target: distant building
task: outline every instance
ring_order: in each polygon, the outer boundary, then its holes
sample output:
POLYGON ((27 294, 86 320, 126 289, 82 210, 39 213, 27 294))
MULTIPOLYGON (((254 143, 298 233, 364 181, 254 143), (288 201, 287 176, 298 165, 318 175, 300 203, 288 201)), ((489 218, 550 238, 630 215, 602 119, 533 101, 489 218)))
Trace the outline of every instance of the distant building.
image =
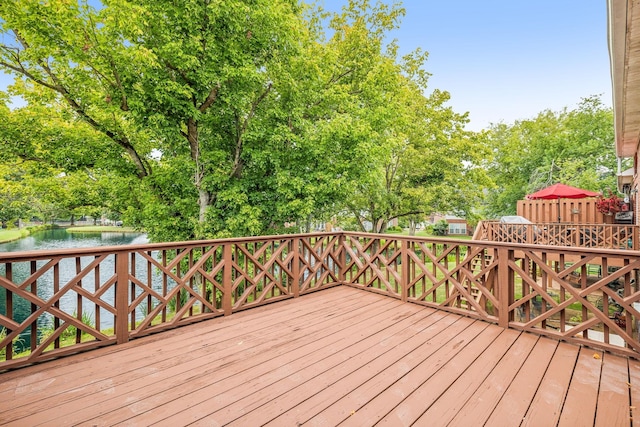
POLYGON ((450 215, 432 214, 430 217, 430 222, 433 224, 441 220, 445 220, 448 225, 448 235, 468 235, 470 228, 466 220, 462 218, 456 216, 450 215))

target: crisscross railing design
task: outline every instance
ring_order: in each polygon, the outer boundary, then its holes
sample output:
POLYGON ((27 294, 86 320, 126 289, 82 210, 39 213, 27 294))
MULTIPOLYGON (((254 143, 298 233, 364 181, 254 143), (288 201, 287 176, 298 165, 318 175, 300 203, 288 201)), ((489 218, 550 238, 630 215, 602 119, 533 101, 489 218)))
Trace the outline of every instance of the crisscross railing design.
POLYGON ((54 252, 33 252, 0 254, 0 362, 0 366, 13 367, 114 343, 123 343, 133 338, 280 300, 338 284, 343 266, 341 259, 343 249, 340 235, 312 235, 280 236, 83 249, 54 252))
POLYGON ((310 235, 300 239, 293 252, 299 252, 299 269, 294 275, 300 283, 298 292, 303 293, 311 291, 331 285, 342 282, 341 272, 345 262, 340 259, 344 251, 342 241, 344 236, 337 234, 331 235, 310 235))
POLYGON ((394 238, 382 239, 378 236, 348 235, 345 241, 346 258, 345 281, 351 285, 395 297, 400 299, 402 282, 401 275, 402 262, 401 255, 401 243, 394 238))
POLYGON ((638 240, 640 228, 634 225, 614 224, 585 224, 563 223, 535 223, 531 224, 511 223, 503 223, 496 221, 481 221, 477 227, 474 238, 478 240, 486 240, 500 242, 546 245, 617 249, 628 249, 639 250, 640 246, 638 240))
POLYGON ((91 253, 84 257, 76 255, 54 254, 49 256, 34 254, 25 259, 4 260, 0 268, 0 286, 5 291, 0 294, 0 301, 4 307, 0 314, 0 343, 1 355, 7 360, 14 359, 16 350, 24 348, 24 342, 28 345, 33 359, 39 358, 46 348, 50 348, 49 354, 54 355, 60 352, 61 343, 64 339, 78 349, 93 347, 113 342, 115 338, 105 331, 110 325, 117 311, 113 297, 117 278, 114 255, 107 253, 91 253), (94 317, 93 325, 82 322, 89 305, 93 307, 94 317), (62 310, 61 304, 74 309, 62 310), (75 271, 74 276, 64 272, 75 271))
POLYGON ((640 353, 640 343, 638 339, 638 320, 640 316, 640 295, 637 284, 640 257, 635 255, 623 256, 592 251, 585 253, 571 253, 549 250, 543 251, 528 248, 518 252, 518 256, 508 259, 508 269, 517 283, 515 287, 517 294, 509 304, 509 321, 511 327, 590 345, 595 341, 602 343, 605 348, 624 347, 631 352, 640 353))
POLYGON ((495 309, 498 304, 495 294, 494 280, 497 268, 497 263, 491 249, 487 248, 447 243, 442 244, 419 242, 408 242, 409 250, 409 263, 410 275, 408 293, 408 299, 417 302, 436 307, 449 307, 461 310, 468 315, 470 311, 474 317, 478 315, 483 318, 497 320, 495 309))
POLYGON ((636 251, 442 239, 359 233, 321 233, 67 250, 0 254, 0 369, 10 368, 101 346, 126 342, 133 338, 234 312, 341 284, 351 286, 410 302, 576 343, 585 344, 636 357, 640 356, 638 321, 640 317, 640 252, 636 251))
POLYGON ((639 326, 640 314, 640 289, 637 284, 640 273, 640 253, 636 251, 533 245, 476 241, 460 241, 448 239, 423 239, 397 236, 347 233, 344 238, 347 256, 345 284, 387 294, 400 299, 444 310, 559 339, 592 346, 635 357, 640 356, 639 326))

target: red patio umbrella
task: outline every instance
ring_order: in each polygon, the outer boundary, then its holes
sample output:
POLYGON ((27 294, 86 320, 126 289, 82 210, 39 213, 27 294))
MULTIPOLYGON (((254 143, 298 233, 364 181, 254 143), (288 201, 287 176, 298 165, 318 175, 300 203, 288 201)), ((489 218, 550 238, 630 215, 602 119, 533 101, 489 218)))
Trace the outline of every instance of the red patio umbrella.
POLYGON ((531 200, 542 199, 553 199, 557 200, 558 216, 558 222, 561 222, 559 199, 564 198, 576 199, 599 196, 600 193, 574 187, 559 183, 553 185, 526 196, 526 198, 531 200))

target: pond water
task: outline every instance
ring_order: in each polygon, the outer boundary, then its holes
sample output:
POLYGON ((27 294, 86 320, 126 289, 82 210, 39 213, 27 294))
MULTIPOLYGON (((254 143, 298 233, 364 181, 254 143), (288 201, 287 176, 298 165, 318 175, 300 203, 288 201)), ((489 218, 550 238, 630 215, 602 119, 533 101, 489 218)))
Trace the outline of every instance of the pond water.
POLYGON ((69 249, 91 247, 149 243, 146 234, 138 233, 110 232, 69 233, 64 229, 60 228, 39 232, 27 237, 11 242, 0 244, 0 252, 12 252, 38 250, 69 249))
MULTIPOLYGON (((36 233, 16 241, 0 244, 0 252, 13 252, 39 250, 74 249, 91 247, 123 245, 148 243, 147 235, 140 233, 108 232, 76 233, 69 233, 64 229, 54 229, 36 233)), ((24 321, 31 313, 31 304, 26 300, 14 294, 13 299, 13 319, 19 322, 24 321)), ((51 268, 48 273, 44 274, 38 281, 37 293, 39 297, 46 300, 53 295, 53 273, 51 268)), ((59 264, 59 270, 60 283, 65 283, 76 275, 76 265, 73 258, 62 260, 59 264)), ((77 294, 69 292, 60 299, 60 309, 73 316, 78 312, 77 294)), ((22 283, 30 274, 30 264, 26 262, 12 264, 12 275, 14 283, 22 283)), ((110 256, 101 263, 100 274, 102 281, 113 274, 114 257, 110 256)), ((91 319, 95 319, 95 305, 82 302, 82 313, 91 319)), ((51 318, 45 315, 38 317, 38 330, 51 327, 51 318)), ((20 337, 18 347, 29 347, 30 341, 29 328, 20 337)), ((106 328, 113 326, 113 315, 101 315, 101 327, 106 328)), ((0 315, 6 315, 6 293, 0 289, 0 315)), ((109 290, 101 297, 106 301, 113 303, 113 291, 109 290)), ((84 267, 92 261, 94 257, 82 257, 80 267, 84 267)), ((6 264, 0 264, 0 277, 4 277, 6 273, 6 264)), ((37 267, 44 265, 47 261, 37 261, 37 267)))

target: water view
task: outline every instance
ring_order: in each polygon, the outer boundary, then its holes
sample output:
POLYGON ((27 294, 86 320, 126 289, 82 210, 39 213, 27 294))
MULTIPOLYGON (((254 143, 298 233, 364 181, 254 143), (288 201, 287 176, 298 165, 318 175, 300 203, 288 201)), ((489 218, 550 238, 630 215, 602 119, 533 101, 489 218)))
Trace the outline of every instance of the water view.
MULTIPOLYGON (((142 233, 109 232, 69 233, 64 229, 54 229, 37 233, 16 241, 0 244, 0 252, 15 252, 26 251, 71 249, 148 243, 148 237, 142 233)), ((82 257, 78 266, 73 258, 63 259, 59 264, 59 283, 63 286, 77 274, 77 269, 86 267, 95 258, 91 257, 82 257)), ((37 280, 37 295, 44 300, 48 300, 54 294, 54 273, 52 268, 37 280)), ((19 322, 24 321, 31 313, 32 308, 31 303, 17 295, 12 295, 13 319, 19 322)), ((31 274, 32 265, 28 262, 12 263, 11 277, 14 283, 23 283, 31 274)), ((77 293, 69 292, 59 299, 59 308, 66 313, 74 315, 78 312, 77 293)), ((104 283, 114 272, 114 256, 109 256, 101 265, 99 283, 104 283)), ((81 304, 81 310, 84 318, 91 322, 96 321, 96 307, 84 300, 81 304)), ((102 327, 111 327, 113 323, 113 316, 101 309, 100 322, 102 327)), ((39 330, 51 328, 51 320, 46 314, 38 318, 39 330)), ((7 292, 0 292, 0 314, 6 315, 7 306, 7 292)), ((21 336, 17 346, 27 348, 30 344, 29 330, 26 330, 21 336)), ((96 292, 93 288, 94 279, 93 274, 88 275, 86 288, 90 292, 96 292)), ((109 289, 101 298, 108 302, 113 303, 113 290, 109 289)), ((6 277, 6 264, 0 264, 0 276, 6 277)), ((48 260, 36 261, 37 268, 46 264, 48 260)))
POLYGON ((36 233, 30 236, 11 242, 0 244, 0 252, 11 252, 41 250, 69 249, 89 247, 121 245, 149 243, 146 234, 140 233, 108 232, 72 233, 67 232, 66 229, 59 228, 36 233))

